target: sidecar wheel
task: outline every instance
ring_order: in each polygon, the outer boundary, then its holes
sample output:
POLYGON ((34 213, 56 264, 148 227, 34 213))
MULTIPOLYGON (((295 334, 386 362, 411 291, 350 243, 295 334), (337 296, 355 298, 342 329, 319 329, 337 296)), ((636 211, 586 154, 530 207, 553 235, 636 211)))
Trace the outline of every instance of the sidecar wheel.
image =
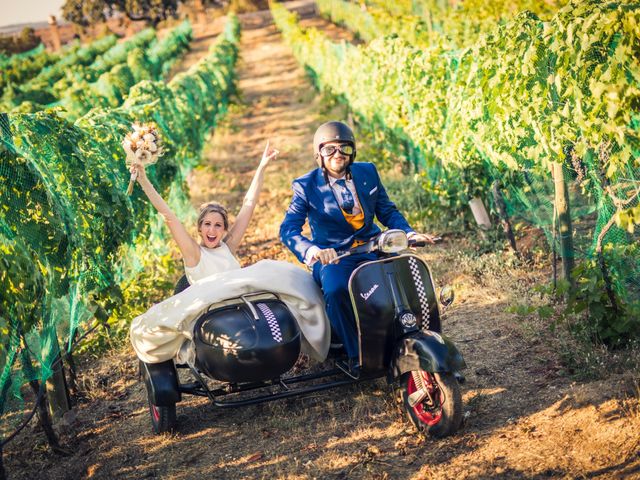
POLYGON ((172 432, 175 430, 177 422, 176 419, 176 405, 174 404, 167 406, 159 406, 149 403, 149 408, 153 430, 157 434, 172 432))
POLYGON ((437 438, 441 438, 455 433, 460 426, 462 419, 462 398, 459 384, 452 373, 432 373, 420 370, 416 372, 422 376, 429 395, 421 402, 411 407, 409 401, 409 396, 418 390, 412 372, 405 373, 401 379, 401 397, 406 414, 413 425, 420 431, 437 438))

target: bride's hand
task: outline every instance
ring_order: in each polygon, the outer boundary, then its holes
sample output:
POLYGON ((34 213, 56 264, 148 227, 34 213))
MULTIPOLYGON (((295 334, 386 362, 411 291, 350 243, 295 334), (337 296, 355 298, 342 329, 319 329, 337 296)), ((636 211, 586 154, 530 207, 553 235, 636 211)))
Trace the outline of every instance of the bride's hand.
POLYGON ((141 164, 137 163, 135 163, 130 166, 130 173, 136 175, 136 180, 139 182, 143 182, 148 180, 146 173, 145 167, 141 164))
POLYGON ((279 153, 277 149, 270 147, 269 141, 268 140, 260 162, 260 167, 266 167, 271 160, 276 158, 279 153))

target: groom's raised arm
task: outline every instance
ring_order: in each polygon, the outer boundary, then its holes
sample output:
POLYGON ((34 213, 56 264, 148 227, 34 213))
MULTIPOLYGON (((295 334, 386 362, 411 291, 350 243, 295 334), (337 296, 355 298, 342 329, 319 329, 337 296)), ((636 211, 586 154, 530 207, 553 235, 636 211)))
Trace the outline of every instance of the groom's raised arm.
POLYGON ((303 236, 301 232, 308 215, 309 208, 307 199, 303 188, 298 181, 294 181, 292 185, 294 194, 286 213, 283 221, 280 227, 280 239, 296 256, 300 262, 304 263, 307 250, 314 245, 307 237, 303 236))

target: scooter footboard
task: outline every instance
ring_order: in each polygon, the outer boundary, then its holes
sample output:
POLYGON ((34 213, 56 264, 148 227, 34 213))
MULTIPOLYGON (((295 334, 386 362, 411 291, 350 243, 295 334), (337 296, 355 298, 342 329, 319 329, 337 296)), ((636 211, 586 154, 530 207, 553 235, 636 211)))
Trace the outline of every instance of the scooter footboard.
POLYGON ((451 341, 446 337, 434 332, 418 332, 404 338, 398 343, 390 368, 390 374, 394 379, 409 371, 420 370, 431 372, 456 372, 465 368, 466 364, 462 355, 451 341))

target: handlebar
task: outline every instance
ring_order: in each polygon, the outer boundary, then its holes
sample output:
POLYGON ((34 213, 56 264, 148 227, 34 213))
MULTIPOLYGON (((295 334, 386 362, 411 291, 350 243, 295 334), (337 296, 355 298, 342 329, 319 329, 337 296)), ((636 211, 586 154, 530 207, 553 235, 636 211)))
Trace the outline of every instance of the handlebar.
MULTIPOLYGON (((337 251, 338 256, 329 263, 335 264, 341 259, 349 256, 354 254, 363 253, 368 253, 375 250, 373 249, 370 241, 365 244, 342 251, 337 251)), ((423 241, 412 240, 408 240, 408 246, 412 248, 415 247, 423 247, 427 245, 427 242, 423 241)), ((433 239, 434 244, 442 241, 442 237, 436 235, 433 239)))
MULTIPOLYGON (((424 241, 418 241, 410 239, 408 241, 408 246, 411 247, 423 247, 427 245, 428 243, 424 241)), ((439 236, 435 236, 437 237, 433 237, 433 243, 435 244, 440 243, 443 239, 439 236)))

